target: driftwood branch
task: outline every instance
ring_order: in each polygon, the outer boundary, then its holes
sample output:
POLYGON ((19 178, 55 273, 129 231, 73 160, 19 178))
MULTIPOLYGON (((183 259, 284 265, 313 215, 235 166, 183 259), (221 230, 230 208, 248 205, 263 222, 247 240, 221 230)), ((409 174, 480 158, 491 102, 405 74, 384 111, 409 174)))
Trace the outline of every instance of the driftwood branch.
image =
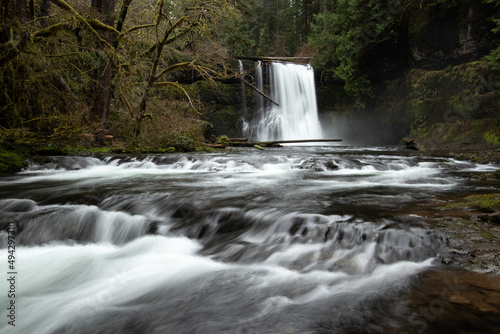
POLYGON ((240 78, 241 81, 248 86, 254 90, 268 100, 277 106, 279 106, 279 103, 278 103, 271 98, 256 87, 250 83, 246 80, 242 78, 240 78))

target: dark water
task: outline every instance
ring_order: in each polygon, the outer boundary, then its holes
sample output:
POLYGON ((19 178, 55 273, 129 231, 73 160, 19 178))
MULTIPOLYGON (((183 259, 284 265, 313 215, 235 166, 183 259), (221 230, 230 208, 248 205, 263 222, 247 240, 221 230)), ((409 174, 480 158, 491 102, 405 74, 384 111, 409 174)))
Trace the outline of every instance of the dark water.
MULTIPOLYGON (((32 166, 22 173, 0 179, 1 251, 7 254, 7 225, 16 223, 16 269, 18 274, 16 327, 0 323, 2 333, 402 333, 412 313, 400 297, 410 290, 421 273, 437 266, 434 261, 444 246, 443 237, 423 227, 421 216, 400 214, 401 208, 448 193, 479 191, 469 179, 472 174, 495 170, 499 167, 445 158, 410 156, 409 152, 390 148, 331 147, 288 147, 261 151, 240 149, 223 153, 146 156, 139 157, 111 156, 100 159, 85 157, 54 157, 51 164, 32 166)), ((5 310, 10 300, 1 291, 0 307, 5 310)), ((2 272, 8 272, 7 261, 2 261, 2 272)))

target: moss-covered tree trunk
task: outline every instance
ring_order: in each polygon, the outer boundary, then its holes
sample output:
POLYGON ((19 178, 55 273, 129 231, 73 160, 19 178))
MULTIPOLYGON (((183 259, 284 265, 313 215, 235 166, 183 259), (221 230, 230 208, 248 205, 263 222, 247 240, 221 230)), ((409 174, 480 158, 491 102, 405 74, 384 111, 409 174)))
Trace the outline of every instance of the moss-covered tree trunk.
MULTIPOLYGON (((109 57, 105 53, 99 54, 100 60, 98 69, 96 67, 95 76, 96 83, 94 89, 94 100, 92 110, 92 121, 98 122, 104 127, 106 127, 107 119, 109 112, 110 101, 111 102, 114 72, 112 63, 109 57)), ((114 20, 115 0, 92 0, 92 7, 102 21, 109 26, 113 26, 114 20)), ((115 36, 110 32, 103 32, 101 35, 105 41, 112 45, 115 43, 115 36)))

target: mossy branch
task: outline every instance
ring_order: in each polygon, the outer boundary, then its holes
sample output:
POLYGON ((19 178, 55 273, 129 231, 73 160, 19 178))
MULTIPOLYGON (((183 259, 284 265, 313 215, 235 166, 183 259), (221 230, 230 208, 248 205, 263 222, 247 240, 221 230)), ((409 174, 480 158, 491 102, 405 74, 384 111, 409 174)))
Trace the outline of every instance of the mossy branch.
POLYGON ((185 68, 189 68, 192 64, 192 62, 186 62, 182 63, 179 63, 168 67, 161 71, 156 77, 156 79, 158 79, 164 75, 168 73, 172 72, 185 68))
POLYGON ((107 31, 112 33, 116 35, 119 35, 120 33, 119 31, 112 27, 103 23, 100 21, 96 19, 89 19, 88 22, 94 29, 99 30, 107 31))
MULTIPOLYGON (((143 24, 145 25, 141 25, 133 27, 127 30, 126 29, 126 33, 130 33, 137 30, 153 27, 156 25, 154 24, 143 24)), ((156 44, 155 45, 156 47, 156 44)))
POLYGON ((183 92, 188 99, 189 103, 194 111, 198 114, 201 115, 201 114, 195 107, 190 96, 184 88, 179 83, 175 82, 172 82, 166 81, 164 82, 158 82, 154 85, 157 86, 161 87, 164 86, 173 86, 177 88, 183 92))
POLYGON ((32 37, 34 38, 45 37, 49 36, 62 30, 72 30, 74 26, 68 23, 59 23, 40 30, 34 33, 32 37))
POLYGON ((177 20, 169 29, 165 31, 164 37, 161 42, 163 45, 167 43, 169 39, 170 34, 186 20, 188 18, 185 16, 183 16, 177 20))
POLYGON ((113 49, 113 47, 101 37, 88 21, 90 20, 87 20, 80 15, 76 10, 65 1, 63 0, 50 0, 59 7, 66 10, 70 12, 96 37, 100 44, 111 49, 113 49))
POLYGON ((130 5, 133 0, 124 0, 118 18, 116 29, 119 33, 120 32, 122 31, 124 22, 127 15, 128 11, 130 5))

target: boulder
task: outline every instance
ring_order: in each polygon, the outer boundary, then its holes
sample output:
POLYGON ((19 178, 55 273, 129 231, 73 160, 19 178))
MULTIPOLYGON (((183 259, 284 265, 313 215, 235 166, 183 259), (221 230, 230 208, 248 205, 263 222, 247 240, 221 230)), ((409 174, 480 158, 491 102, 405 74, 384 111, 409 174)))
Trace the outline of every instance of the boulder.
POLYGON ((296 168, 301 169, 306 169, 316 171, 336 170, 340 169, 339 168, 333 161, 324 159, 313 158, 309 158, 302 162, 300 165, 296 166, 296 168))
POLYGON ((423 145, 417 143, 415 139, 406 137, 406 138, 403 139, 403 142, 406 148, 408 149, 417 150, 423 152, 425 152, 425 149, 423 145))

